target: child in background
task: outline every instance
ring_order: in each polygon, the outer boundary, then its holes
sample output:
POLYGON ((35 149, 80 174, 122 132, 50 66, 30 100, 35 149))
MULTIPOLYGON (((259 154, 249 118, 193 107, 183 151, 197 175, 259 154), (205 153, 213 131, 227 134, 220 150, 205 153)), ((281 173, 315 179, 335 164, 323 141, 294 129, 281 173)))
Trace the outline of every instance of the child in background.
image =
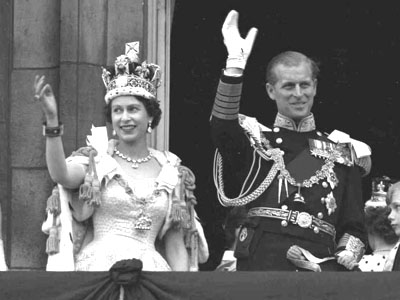
POLYGON ((391 210, 386 202, 387 193, 392 181, 388 176, 374 178, 372 182, 372 193, 371 198, 365 204, 364 213, 365 211, 365 227, 368 234, 368 242, 371 253, 364 255, 359 263, 359 268, 365 272, 376 272, 383 271, 384 265, 391 251, 398 241, 399 239, 391 225, 388 216, 391 210))
MULTIPOLYGON (((390 207, 391 211, 388 217, 389 221, 396 234, 396 235, 400 237, 400 182, 397 182, 391 186, 388 191, 386 201, 388 206, 390 207)), ((398 251, 399 245, 399 241, 391 251, 384 267, 384 271, 400 271, 400 252, 398 251)))

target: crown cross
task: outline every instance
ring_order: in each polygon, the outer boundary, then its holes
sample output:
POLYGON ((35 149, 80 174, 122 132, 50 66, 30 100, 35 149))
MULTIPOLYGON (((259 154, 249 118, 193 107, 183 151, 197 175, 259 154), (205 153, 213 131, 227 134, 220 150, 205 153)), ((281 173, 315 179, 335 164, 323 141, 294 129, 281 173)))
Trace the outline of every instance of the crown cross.
POLYGON ((139 42, 125 43, 125 54, 118 56, 115 61, 114 66, 114 75, 108 70, 102 67, 102 79, 107 91, 105 98, 107 104, 114 98, 118 96, 125 95, 141 96, 147 99, 156 99, 156 90, 160 83, 161 72, 158 65, 145 62, 139 63, 139 42))

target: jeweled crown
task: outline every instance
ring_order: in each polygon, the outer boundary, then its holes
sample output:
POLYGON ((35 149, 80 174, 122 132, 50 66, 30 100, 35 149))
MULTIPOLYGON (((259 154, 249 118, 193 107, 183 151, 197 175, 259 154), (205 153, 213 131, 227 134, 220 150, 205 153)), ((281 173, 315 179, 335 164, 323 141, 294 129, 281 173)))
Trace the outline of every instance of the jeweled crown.
POLYGON ((392 183, 391 181, 392 181, 390 177, 386 176, 381 176, 383 177, 376 177, 372 179, 372 190, 371 197, 365 204, 365 206, 386 206, 386 198, 387 192, 392 183))
POLYGON ((125 43, 125 54, 118 56, 115 61, 114 65, 114 69, 110 69, 102 68, 102 78, 107 91, 105 96, 105 100, 107 104, 113 99, 118 96, 127 95, 140 96, 149 99, 156 99, 156 90, 160 83, 160 78, 161 74, 160 67, 155 64, 144 62, 140 63, 139 56, 139 42, 125 43))

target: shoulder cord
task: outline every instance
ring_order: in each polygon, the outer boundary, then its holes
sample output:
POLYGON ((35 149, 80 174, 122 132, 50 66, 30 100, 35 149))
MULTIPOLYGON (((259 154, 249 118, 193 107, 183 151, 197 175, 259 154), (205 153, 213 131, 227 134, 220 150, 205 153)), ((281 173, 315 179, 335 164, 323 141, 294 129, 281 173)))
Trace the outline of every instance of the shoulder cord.
POLYGON ((255 161, 255 156, 256 152, 254 150, 253 153, 253 161, 251 167, 247 176, 242 186, 242 188, 240 192, 240 195, 243 195, 248 193, 253 185, 259 173, 261 166, 261 160, 262 159, 258 158, 258 167, 256 173, 253 178, 252 182, 251 183, 245 192, 243 192, 243 190, 246 185, 251 173, 252 173, 255 161))
POLYGON ((278 148, 272 148, 267 140, 263 139, 259 140, 255 138, 252 132, 246 128, 243 128, 247 134, 252 146, 254 149, 252 166, 246 179, 239 195, 234 198, 228 198, 224 193, 222 157, 218 151, 215 152, 214 161, 213 175, 219 201, 224 206, 240 206, 245 205, 253 201, 263 193, 269 186, 279 171, 282 180, 283 178, 284 180, 294 186, 303 187, 310 187, 326 177, 332 185, 337 185, 337 179, 333 169, 337 154, 337 151, 333 151, 325 161, 325 164, 312 176, 308 179, 303 180, 303 182, 298 182, 290 175, 289 171, 285 168, 285 164, 283 158, 283 152, 278 148), (251 194, 244 196, 251 188, 260 169, 260 163, 256 174, 247 190, 243 193, 244 186, 246 183, 253 169, 254 163, 254 158, 256 151, 260 156, 259 161, 262 158, 268 161, 274 160, 274 162, 268 174, 261 184, 251 194))
MULTIPOLYGON (((253 201, 261 195, 270 185, 277 174, 279 172, 282 179, 294 186, 303 187, 310 187, 325 178, 333 185, 335 186, 338 181, 333 170, 335 157, 334 151, 325 162, 321 169, 316 171, 316 173, 308 179, 303 180, 303 182, 299 183, 291 176, 288 170, 286 170, 282 155, 282 151, 278 148, 270 149, 266 150, 260 147, 254 147, 256 152, 260 155, 260 160, 262 158, 269 161, 273 160, 274 162, 268 174, 261 184, 250 194, 245 196, 245 193, 242 193, 243 187, 239 196, 230 199, 224 194, 222 155, 216 149, 214 160, 214 183, 217 189, 218 199, 223 206, 240 206, 245 205, 253 201)), ((248 192, 254 183, 254 177, 252 183, 246 191, 246 194, 248 192)), ((250 176, 252 169, 251 169, 245 182, 246 183, 249 176, 250 176)), ((255 176, 257 176, 259 170, 258 170, 255 176)))
POLYGON ((277 163, 274 163, 265 179, 263 181, 253 192, 248 195, 246 195, 253 185, 256 178, 259 172, 261 163, 261 157, 259 157, 259 163, 258 167, 257 172, 252 181, 246 192, 243 192, 244 187, 252 172, 254 165, 255 156, 256 150, 254 150, 253 155, 253 161, 252 166, 249 172, 243 185, 240 193, 237 197, 233 198, 229 198, 224 194, 223 172, 222 157, 220 153, 216 149, 215 153, 213 171, 214 183, 216 187, 219 202, 224 206, 242 206, 247 204, 253 201, 259 197, 269 186, 275 177, 278 171, 277 163))

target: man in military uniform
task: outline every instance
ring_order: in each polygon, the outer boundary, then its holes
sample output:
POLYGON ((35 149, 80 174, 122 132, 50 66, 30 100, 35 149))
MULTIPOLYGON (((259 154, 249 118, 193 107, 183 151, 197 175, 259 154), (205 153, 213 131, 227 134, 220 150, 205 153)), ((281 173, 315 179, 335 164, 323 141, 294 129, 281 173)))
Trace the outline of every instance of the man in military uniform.
POLYGON ((238 13, 232 10, 226 18, 222 31, 228 54, 226 65, 220 80, 211 118, 211 129, 213 140, 217 148, 215 160, 215 181, 220 202, 225 206, 245 206, 248 210, 247 221, 240 231, 235 253, 237 260, 237 270, 353 270, 364 252, 366 237, 363 221, 363 204, 361 182, 362 174, 368 174, 371 165, 369 147, 365 144, 351 138, 343 132, 335 131, 328 136, 316 130, 314 117, 311 111, 317 88, 318 67, 314 61, 299 52, 290 51, 279 54, 271 60, 267 68, 267 82, 266 87, 269 97, 276 102, 278 112, 272 129, 265 127, 255 119, 239 114, 239 109, 244 69, 258 30, 252 27, 244 40, 240 35, 238 28, 238 13))

